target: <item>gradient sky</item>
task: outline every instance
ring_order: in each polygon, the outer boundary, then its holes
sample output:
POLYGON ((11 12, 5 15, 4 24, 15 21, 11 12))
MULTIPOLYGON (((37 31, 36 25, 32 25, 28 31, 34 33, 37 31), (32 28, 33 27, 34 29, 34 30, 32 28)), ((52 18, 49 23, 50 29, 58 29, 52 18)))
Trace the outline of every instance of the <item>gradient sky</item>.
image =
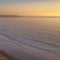
POLYGON ((0 14, 11 14, 15 15, 13 14, 20 15, 25 15, 38 16, 60 16, 60 0, 0 0, 0 14))

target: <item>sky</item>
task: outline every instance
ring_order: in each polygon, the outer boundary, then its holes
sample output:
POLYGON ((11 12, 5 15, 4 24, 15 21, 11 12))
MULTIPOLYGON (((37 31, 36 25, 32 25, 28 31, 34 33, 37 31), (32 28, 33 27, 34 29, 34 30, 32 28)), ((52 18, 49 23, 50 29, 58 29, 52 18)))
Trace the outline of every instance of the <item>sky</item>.
POLYGON ((18 15, 31 16, 60 16, 60 0, 0 0, 0 15, 18 15))

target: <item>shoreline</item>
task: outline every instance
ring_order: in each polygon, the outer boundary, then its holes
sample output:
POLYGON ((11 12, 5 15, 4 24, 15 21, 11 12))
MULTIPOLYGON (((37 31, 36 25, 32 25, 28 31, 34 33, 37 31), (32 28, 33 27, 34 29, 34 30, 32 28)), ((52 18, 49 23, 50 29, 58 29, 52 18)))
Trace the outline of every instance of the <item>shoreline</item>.
POLYGON ((0 51, 0 59, 3 60, 18 60, 14 58, 9 55, 5 52, 1 50, 0 51))

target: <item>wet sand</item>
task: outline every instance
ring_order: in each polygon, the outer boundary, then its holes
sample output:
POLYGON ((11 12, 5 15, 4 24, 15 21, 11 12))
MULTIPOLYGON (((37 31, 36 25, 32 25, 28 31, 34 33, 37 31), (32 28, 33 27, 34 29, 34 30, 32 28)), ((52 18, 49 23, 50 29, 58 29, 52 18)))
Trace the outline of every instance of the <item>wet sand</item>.
POLYGON ((16 59, 15 59, 9 55, 5 52, 1 50, 0 51, 0 60, 18 60, 16 59))

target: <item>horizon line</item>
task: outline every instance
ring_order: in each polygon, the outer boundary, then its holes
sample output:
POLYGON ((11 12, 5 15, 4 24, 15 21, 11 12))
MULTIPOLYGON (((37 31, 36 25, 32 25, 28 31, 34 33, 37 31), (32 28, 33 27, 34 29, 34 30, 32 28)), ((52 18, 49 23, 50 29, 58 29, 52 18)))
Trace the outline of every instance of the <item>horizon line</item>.
POLYGON ((38 17, 43 18, 60 18, 60 16, 34 16, 22 15, 0 15, 0 17, 27 17, 38 18, 38 17))

